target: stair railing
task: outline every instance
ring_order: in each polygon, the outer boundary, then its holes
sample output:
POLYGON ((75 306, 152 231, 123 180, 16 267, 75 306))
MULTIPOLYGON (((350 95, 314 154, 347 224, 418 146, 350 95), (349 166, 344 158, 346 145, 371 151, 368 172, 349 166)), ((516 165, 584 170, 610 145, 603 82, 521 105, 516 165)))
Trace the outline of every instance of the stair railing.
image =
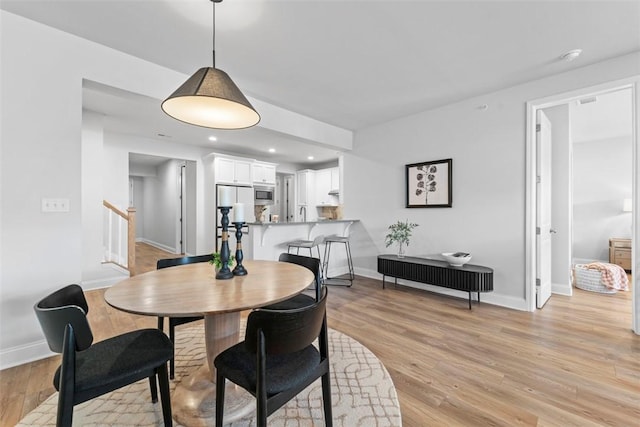
POLYGON ((128 208, 126 213, 122 211, 107 201, 103 199, 103 205, 106 209, 104 217, 104 242, 105 250, 103 262, 115 264, 123 268, 128 270, 131 276, 135 275, 135 268, 136 260, 135 256, 136 214, 136 210, 133 206, 128 208))

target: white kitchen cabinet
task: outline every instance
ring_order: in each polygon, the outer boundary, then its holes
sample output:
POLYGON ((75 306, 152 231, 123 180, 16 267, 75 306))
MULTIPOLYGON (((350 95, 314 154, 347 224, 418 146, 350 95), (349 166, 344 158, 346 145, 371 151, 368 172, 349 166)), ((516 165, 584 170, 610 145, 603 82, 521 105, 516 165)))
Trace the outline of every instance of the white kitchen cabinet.
POLYGON ((331 191, 331 169, 322 169, 316 171, 315 176, 315 191, 316 205, 320 206, 325 205, 331 205, 331 199, 328 193, 331 191))
POLYGON ((315 188, 315 171, 311 170, 303 170, 296 173, 297 186, 297 204, 300 206, 310 206, 314 205, 315 197, 314 198, 315 188))
POLYGON ((337 167, 333 167, 335 168, 330 168, 331 182, 331 186, 330 190, 333 191, 339 191, 340 189, 340 185, 339 168, 337 167))
POLYGON ((252 167, 253 161, 222 157, 217 157, 214 162, 215 176, 216 183, 222 184, 239 185, 252 186, 253 182, 252 174, 253 170, 252 167))
POLYGON ((261 185, 276 185, 276 164, 261 163, 257 162, 253 164, 253 180, 254 184, 261 185))
POLYGON ((316 171, 315 189, 316 205, 319 206, 336 206, 338 203, 338 196, 335 194, 329 195, 329 192, 338 191, 340 190, 339 170, 338 166, 333 168, 322 169, 316 171))

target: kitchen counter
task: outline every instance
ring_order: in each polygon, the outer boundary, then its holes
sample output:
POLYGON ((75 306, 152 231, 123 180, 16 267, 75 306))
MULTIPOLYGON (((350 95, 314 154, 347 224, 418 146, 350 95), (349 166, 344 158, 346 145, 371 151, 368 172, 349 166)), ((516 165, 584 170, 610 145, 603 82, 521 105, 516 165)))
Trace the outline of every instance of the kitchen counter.
POLYGON ((333 219, 323 219, 325 220, 307 221, 301 221, 279 222, 257 222, 247 223, 247 225, 251 226, 255 226, 276 225, 276 226, 283 225, 290 225, 313 224, 336 223, 356 222, 360 220, 346 219, 335 220, 333 219))
MULTIPOLYGON (((296 240, 311 240, 320 235, 348 235, 353 224, 360 221, 356 219, 342 219, 340 220, 323 220, 300 222, 292 222, 248 223, 249 231, 242 239, 243 253, 246 259, 267 260, 277 260, 280 254, 287 251, 289 242, 296 240)), ((232 252, 235 242, 231 241, 230 245, 232 252)))

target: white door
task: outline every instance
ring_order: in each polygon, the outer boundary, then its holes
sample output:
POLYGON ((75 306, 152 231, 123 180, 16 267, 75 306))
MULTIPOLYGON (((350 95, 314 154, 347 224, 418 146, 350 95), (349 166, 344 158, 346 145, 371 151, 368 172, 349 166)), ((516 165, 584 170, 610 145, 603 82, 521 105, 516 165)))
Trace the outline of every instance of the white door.
POLYGON ((542 110, 537 110, 536 136, 537 158, 537 180, 536 193, 537 197, 536 228, 537 263, 536 268, 536 308, 542 308, 551 295, 551 235, 552 231, 551 225, 551 124, 542 110))
POLYGON ((283 202, 283 217, 285 220, 285 222, 291 222, 295 220, 294 214, 295 210, 294 183, 294 175, 286 175, 284 179, 283 202))
POLYGON ((178 224, 180 231, 179 242, 180 254, 187 254, 187 233, 186 196, 186 164, 182 163, 179 167, 179 219, 178 224))

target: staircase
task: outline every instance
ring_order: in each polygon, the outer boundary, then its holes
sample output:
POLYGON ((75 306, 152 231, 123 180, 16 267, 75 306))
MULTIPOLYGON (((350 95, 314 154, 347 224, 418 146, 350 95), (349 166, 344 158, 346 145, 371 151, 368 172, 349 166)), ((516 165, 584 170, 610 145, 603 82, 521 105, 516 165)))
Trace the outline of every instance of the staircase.
POLYGON ((131 276, 135 275, 136 257, 135 245, 136 225, 135 215, 137 210, 133 207, 128 207, 126 213, 116 207, 107 201, 103 199, 104 213, 104 252, 103 263, 109 263, 114 264, 128 271, 131 276))

